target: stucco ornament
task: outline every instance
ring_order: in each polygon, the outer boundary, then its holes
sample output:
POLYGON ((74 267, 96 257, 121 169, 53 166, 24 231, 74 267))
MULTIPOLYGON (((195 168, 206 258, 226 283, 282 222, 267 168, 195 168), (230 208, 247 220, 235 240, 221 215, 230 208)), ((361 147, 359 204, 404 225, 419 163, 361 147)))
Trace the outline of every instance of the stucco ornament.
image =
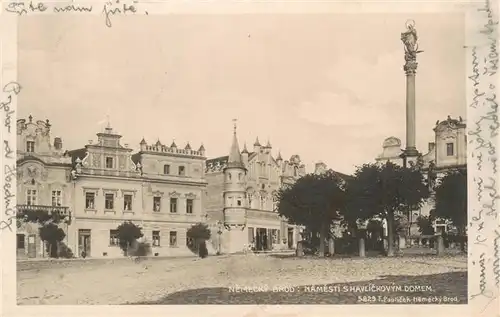
POLYGON ((37 177, 36 176, 37 172, 37 168, 35 166, 31 165, 27 167, 28 176, 31 178, 37 177))

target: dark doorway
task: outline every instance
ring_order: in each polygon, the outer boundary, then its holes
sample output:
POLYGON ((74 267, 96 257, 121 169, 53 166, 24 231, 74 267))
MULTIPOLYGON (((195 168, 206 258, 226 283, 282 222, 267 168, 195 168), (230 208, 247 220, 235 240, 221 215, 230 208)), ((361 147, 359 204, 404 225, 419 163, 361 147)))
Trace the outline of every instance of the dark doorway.
POLYGON ((256 250, 259 251, 263 251, 268 249, 268 240, 267 229, 265 228, 257 228, 256 231, 256 235, 255 239, 256 245, 256 250))
POLYGON ((293 228, 288 228, 288 237, 287 235, 288 239, 287 238, 288 242, 288 248, 292 249, 293 248, 294 240, 294 232, 293 228))
POLYGON ((91 231, 88 229, 79 229, 78 234, 78 239, 79 243, 78 246, 79 252, 79 256, 85 258, 85 257, 89 257, 91 254, 91 231))

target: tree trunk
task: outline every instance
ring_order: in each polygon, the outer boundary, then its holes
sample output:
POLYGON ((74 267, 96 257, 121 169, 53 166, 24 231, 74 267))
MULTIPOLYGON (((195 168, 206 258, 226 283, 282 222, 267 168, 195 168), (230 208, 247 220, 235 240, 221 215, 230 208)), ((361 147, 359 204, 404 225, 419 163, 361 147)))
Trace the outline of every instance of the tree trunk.
POLYGON ((320 257, 324 257, 325 255, 325 248, 326 230, 326 224, 322 222, 320 232, 319 255, 320 257))
POLYGON ((298 241, 297 244, 296 254, 298 257, 302 257, 304 255, 303 248, 303 241, 298 241))
POLYGON ((359 242, 358 246, 359 248, 359 256, 361 257, 365 257, 365 240, 364 236, 360 235, 358 240, 359 242))
POLYGON ((460 246, 461 252, 462 252, 466 253, 467 251, 465 247, 465 229, 464 227, 466 226, 462 226, 459 230, 460 240, 460 246))
POLYGON ((394 256, 394 214, 391 210, 391 212, 387 212, 387 256, 390 257, 394 256))
POLYGON ((333 237, 329 237, 329 245, 328 243, 329 250, 329 254, 330 256, 334 256, 335 252, 335 241, 333 237))

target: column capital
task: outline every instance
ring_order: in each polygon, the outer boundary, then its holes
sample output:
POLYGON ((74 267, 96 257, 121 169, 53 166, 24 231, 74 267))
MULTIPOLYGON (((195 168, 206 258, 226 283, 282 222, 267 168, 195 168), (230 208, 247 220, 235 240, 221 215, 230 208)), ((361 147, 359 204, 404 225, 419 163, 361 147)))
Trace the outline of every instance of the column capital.
POLYGON ((407 60, 404 66, 404 70, 407 76, 415 76, 418 65, 418 62, 415 60, 407 60))

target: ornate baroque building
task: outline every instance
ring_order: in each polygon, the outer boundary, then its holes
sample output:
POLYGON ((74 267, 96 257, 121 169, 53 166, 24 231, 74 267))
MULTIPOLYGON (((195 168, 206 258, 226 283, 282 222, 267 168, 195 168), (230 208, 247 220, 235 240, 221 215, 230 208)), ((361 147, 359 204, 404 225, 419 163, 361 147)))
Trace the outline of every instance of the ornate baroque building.
MULTIPOLYGON (((51 144, 50 130, 51 126, 48 120, 44 121, 40 120, 33 122, 33 117, 29 116, 28 120, 22 119, 17 120, 17 207, 18 211, 29 209, 35 211, 47 211, 51 213, 57 213, 67 217, 67 221, 59 225, 66 232, 66 243, 68 240, 72 217, 73 184, 70 177, 71 165, 71 157, 62 150, 62 140, 57 136, 51 144)), ((30 257, 46 257, 46 249, 39 237, 38 224, 18 222, 17 235, 17 254, 19 258, 30 257)))
MULTIPOLYGON (((416 162, 409 161, 409 164, 421 164, 424 176, 428 178, 431 174, 431 187, 443 177, 448 170, 455 169, 467 169, 467 146, 466 123, 461 117, 453 119, 449 116, 445 121, 437 121, 434 128, 435 138, 433 142, 429 142, 427 153, 420 156, 416 162)), ((401 143, 400 139, 393 137, 389 137, 383 143, 383 150, 376 160, 378 162, 383 162, 390 161, 399 165, 403 165, 401 143)), ((411 224, 410 234, 414 235, 418 235, 418 228, 416 224, 416 220, 420 215, 427 216, 434 207, 434 202, 432 194, 429 199, 420 210, 414 211, 410 214, 409 220, 411 224)), ((437 232, 447 229, 447 224, 441 220, 437 220, 434 226, 437 232)))
MULTIPOLYGON (((66 233, 65 243, 72 249, 76 256, 99 257, 115 257, 123 255, 118 245, 116 228, 125 221, 131 221, 142 227, 143 239, 151 243, 153 254, 159 256, 190 254, 187 245, 186 230, 192 225, 205 220, 202 206, 206 184, 204 175, 205 153, 203 146, 194 151, 188 143, 183 149, 173 143, 168 147, 158 142, 148 145, 144 139, 140 142, 140 151, 134 154, 132 149, 120 143, 122 136, 114 132, 109 125, 104 132, 97 134, 97 142, 90 141, 83 148, 67 152, 62 151, 62 139, 55 137, 53 147, 50 143, 50 123, 41 121, 33 123, 31 116, 28 123, 23 119, 18 120, 18 177, 17 196, 19 208, 33 208, 70 214, 69 220, 63 227, 66 233)), ((18 253, 31 257, 43 256, 43 245, 39 240, 37 227, 25 223, 18 231, 18 253)))
POLYGON ((223 253, 231 253, 240 252, 250 247, 260 250, 265 250, 294 248, 299 238, 300 228, 290 225, 277 214, 275 198, 276 191, 283 185, 292 184, 299 178, 305 174, 305 166, 298 155, 291 156, 290 160, 283 160, 280 153, 274 158, 271 152, 272 147, 268 140, 265 146, 261 145, 258 139, 254 142, 253 151, 248 151, 246 143, 241 153, 238 142, 235 129, 229 155, 212 159, 206 160, 206 178, 208 183, 206 205, 208 220, 214 230, 212 236, 213 247, 223 253))

